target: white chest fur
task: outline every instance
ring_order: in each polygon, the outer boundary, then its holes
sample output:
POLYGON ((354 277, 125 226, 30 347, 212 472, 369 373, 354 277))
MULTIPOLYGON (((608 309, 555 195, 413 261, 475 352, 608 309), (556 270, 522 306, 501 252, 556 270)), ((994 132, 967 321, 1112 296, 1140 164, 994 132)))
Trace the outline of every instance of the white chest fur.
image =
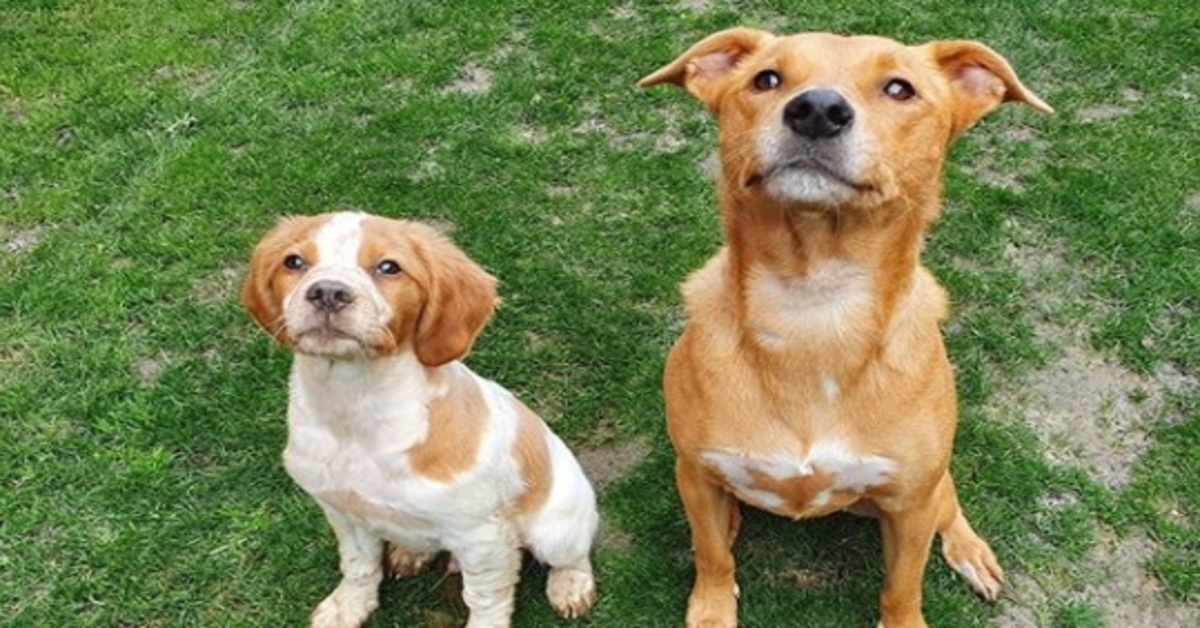
MULTIPOLYGON (((498 429, 497 424, 514 421, 506 399, 498 399, 493 385, 484 385, 487 415, 481 418, 480 429, 484 431, 474 465, 449 481, 438 481, 415 472, 407 453, 430 434, 428 400, 441 393, 412 355, 386 362, 336 361, 297 355, 292 374, 288 440, 284 455, 286 469, 299 486, 319 501, 373 529, 381 537, 406 543, 410 547, 438 547, 440 537, 454 528, 455 522, 485 516, 520 490, 518 469, 503 456, 513 439, 501 436, 514 430, 498 429)), ((465 366, 455 363, 442 368, 461 369, 470 375, 465 366)))
POLYGON ((748 304, 759 341, 767 348, 779 347, 797 338, 819 342, 844 339, 852 334, 871 302, 870 277, 864 267, 834 258, 804 277, 790 278, 759 270, 751 275, 749 283, 748 304))
POLYGON ((841 440, 822 440, 802 454, 780 452, 768 454, 746 454, 722 450, 708 450, 702 453, 701 459, 721 477, 732 492, 745 502, 781 514, 799 517, 847 506, 860 498, 871 489, 886 484, 897 467, 895 461, 881 456, 859 454, 841 440))

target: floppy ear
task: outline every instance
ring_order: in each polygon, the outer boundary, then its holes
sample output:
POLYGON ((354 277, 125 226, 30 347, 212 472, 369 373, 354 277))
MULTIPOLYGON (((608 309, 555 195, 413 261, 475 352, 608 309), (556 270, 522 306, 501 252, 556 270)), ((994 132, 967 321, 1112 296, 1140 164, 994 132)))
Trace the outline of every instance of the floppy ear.
POLYGON ((1043 113, 1053 113, 1053 109, 1023 85, 1010 65, 1003 57, 990 48, 980 43, 971 41, 940 41, 927 44, 934 62, 949 82, 953 93, 953 122, 955 135, 962 133, 1004 102, 1022 102, 1043 113))
POLYGON ((258 324, 280 344, 287 346, 290 342, 283 318, 281 296, 277 295, 274 284, 277 278, 285 249, 293 244, 298 234, 309 226, 310 217, 290 217, 283 219, 260 240, 253 252, 241 296, 243 305, 258 324))
POLYGON ((472 261, 460 250, 439 234, 431 233, 431 237, 423 242, 420 249, 430 276, 425 305, 418 320, 414 344, 416 354, 421 363, 431 368, 463 357, 468 353, 475 339, 493 314, 497 300, 494 278, 472 261))
POLYGON ((705 103, 714 113, 716 91, 711 87, 737 66, 743 57, 757 50, 774 36, 764 31, 740 27, 717 32, 694 45, 669 64, 638 81, 639 87, 650 87, 664 83, 671 83, 681 86, 705 103))

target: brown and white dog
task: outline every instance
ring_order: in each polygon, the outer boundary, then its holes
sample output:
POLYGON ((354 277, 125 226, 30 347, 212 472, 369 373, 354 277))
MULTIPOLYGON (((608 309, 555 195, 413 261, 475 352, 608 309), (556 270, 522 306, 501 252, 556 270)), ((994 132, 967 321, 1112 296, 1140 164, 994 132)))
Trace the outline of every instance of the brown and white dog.
POLYGON ((523 546, 550 566, 546 593, 557 611, 568 618, 584 614, 594 603, 594 586, 589 554, 598 523, 594 493, 577 460, 539 418, 501 386, 478 376, 460 362, 493 312, 496 300, 494 279, 431 227, 418 223, 345 212, 284 219, 256 247, 243 293, 244 306, 270 335, 293 351, 285 465, 292 478, 319 503, 337 537, 342 581, 311 615, 313 627, 359 626, 377 606, 385 542, 393 547, 388 560, 400 571, 413 571, 440 549, 451 552, 463 574, 463 597, 470 613, 468 627, 509 626, 523 546))
POLYGON ((738 500, 793 519, 808 518, 850 508, 879 512, 886 577, 881 599, 881 625, 891 628, 923 626, 921 580, 933 537, 939 533, 945 558, 984 598, 996 599, 1003 574, 988 544, 975 534, 961 511, 948 467, 957 420, 954 380, 938 324, 947 313, 947 296, 919 260, 924 233, 940 211, 941 173, 950 142, 1004 101, 1022 102, 1048 113, 1052 109, 1024 87, 1003 57, 978 42, 940 41, 910 47, 881 37, 845 37, 821 33, 782 36, 741 27, 713 34, 640 82, 641 86, 676 83, 701 100, 718 120, 720 167, 719 196, 726 246, 682 286, 689 320, 666 363, 664 385, 670 436, 677 454, 677 483, 692 532, 697 576, 686 613, 688 626, 735 626, 737 590, 731 548, 739 526, 738 500))

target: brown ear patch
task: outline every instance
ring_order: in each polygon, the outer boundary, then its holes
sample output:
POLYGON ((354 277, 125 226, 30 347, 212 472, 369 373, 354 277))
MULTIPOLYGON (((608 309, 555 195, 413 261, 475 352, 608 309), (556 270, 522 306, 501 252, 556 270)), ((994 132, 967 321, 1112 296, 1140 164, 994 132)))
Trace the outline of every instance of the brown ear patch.
POLYGON ((253 251, 246 280, 242 290, 242 303, 254 320, 279 343, 287 346, 290 342, 283 317, 282 304, 296 279, 282 266, 285 256, 294 253, 301 255, 310 265, 316 263, 316 247, 310 237, 313 232, 328 220, 327 214, 309 217, 288 217, 283 219, 262 238, 253 251))
POLYGON ((962 133, 1004 102, 1020 102, 1044 113, 1053 113, 1053 109, 1035 94, 1023 85, 1006 59, 987 46, 974 41, 940 41, 928 44, 934 62, 949 82, 953 93, 953 120, 955 135, 962 133))
POLYGON ((637 84, 641 87, 650 87, 664 83, 671 83, 681 86, 705 103, 710 109, 715 111, 717 90, 712 88, 736 67, 744 57, 756 51, 774 36, 764 31, 739 27, 718 32, 698 42, 670 63, 640 80, 637 84))
POLYGON ((446 239, 431 228, 425 227, 415 249, 427 271, 426 302, 418 320, 414 344, 418 359, 426 366, 438 366, 463 357, 468 353, 475 339, 492 315, 497 303, 495 279, 446 239))

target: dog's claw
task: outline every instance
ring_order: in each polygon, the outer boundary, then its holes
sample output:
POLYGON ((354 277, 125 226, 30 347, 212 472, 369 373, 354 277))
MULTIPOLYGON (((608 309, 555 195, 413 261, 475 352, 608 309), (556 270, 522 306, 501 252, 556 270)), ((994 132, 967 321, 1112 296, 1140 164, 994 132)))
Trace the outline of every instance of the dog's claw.
POLYGON ((588 612, 594 604, 596 597, 593 577, 590 572, 569 568, 553 568, 549 574, 546 591, 548 599, 560 616, 569 619, 574 619, 582 616, 588 612))
POLYGON ((944 541, 943 552, 948 562, 967 582, 975 592, 988 601, 996 601, 1002 588, 1003 572, 990 548, 982 539, 976 538, 970 543, 944 541))

